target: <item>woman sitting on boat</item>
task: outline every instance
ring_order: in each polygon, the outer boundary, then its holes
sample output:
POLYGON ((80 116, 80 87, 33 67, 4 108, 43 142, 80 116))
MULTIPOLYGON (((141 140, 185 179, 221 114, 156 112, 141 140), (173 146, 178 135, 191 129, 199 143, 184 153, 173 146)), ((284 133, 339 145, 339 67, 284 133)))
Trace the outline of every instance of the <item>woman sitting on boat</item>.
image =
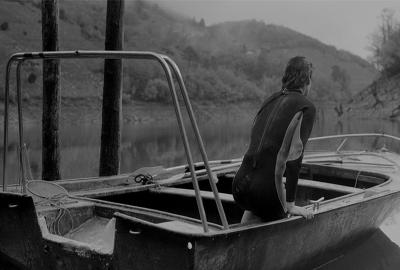
POLYGON ((259 221, 270 221, 284 218, 289 214, 302 216, 308 219, 313 217, 312 211, 295 205, 296 190, 305 146, 312 130, 315 117, 315 106, 307 97, 311 86, 312 64, 304 57, 297 56, 289 60, 282 81, 282 89, 265 100, 262 106, 256 115, 252 129, 249 148, 244 156, 242 164, 233 181, 233 195, 235 200, 245 211, 241 223, 259 221), (286 190, 282 183, 283 172, 286 177, 286 190))

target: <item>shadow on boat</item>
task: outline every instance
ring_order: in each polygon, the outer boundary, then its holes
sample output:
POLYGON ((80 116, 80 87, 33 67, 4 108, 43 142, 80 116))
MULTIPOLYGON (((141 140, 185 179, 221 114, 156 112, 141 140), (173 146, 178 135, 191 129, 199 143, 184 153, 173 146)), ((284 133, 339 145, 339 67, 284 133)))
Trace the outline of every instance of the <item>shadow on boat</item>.
POLYGON ((326 263, 323 265, 314 269, 322 270, 351 269, 376 270, 395 270, 400 269, 400 248, 396 243, 392 242, 388 236, 380 229, 367 238, 345 249, 342 255, 331 261, 326 263))

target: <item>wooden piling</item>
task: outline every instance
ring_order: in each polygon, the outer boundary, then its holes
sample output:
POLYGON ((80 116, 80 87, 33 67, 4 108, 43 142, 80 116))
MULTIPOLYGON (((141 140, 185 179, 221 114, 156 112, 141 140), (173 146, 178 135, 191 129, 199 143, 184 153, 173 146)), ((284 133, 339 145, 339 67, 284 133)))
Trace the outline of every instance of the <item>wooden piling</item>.
MULTIPOLYGON (((43 60, 43 101, 42 124, 42 178, 45 180, 55 180, 61 178, 60 169, 59 124, 60 102, 60 59, 55 59, 53 60, 43 60)), ((42 41, 43 51, 58 51, 58 27, 59 15, 58 0, 42 0, 42 41)))
MULTIPOLYGON (((120 160, 121 127, 122 117, 121 113, 122 101, 122 60, 110 59, 106 59, 104 63, 104 77, 103 96, 102 119, 101 144, 100 155, 100 161, 99 176, 115 175, 119 173, 120 160)), ((123 22, 124 0, 107 0, 107 10, 106 31, 105 50, 123 50, 123 22)))

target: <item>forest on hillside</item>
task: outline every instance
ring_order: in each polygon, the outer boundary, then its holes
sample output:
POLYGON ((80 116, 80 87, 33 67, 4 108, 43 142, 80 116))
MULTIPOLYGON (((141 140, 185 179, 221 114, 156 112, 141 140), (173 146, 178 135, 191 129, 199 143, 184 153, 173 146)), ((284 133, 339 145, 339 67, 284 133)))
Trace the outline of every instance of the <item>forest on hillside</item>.
POLYGON ((372 32, 370 48, 371 54, 370 62, 374 64, 376 68, 379 72, 379 76, 367 87, 353 98, 353 104, 362 104, 365 108, 375 110, 380 112, 385 116, 392 118, 396 118, 400 117, 400 106, 398 102, 400 95, 399 91, 400 83, 400 22, 396 15, 394 10, 388 9, 384 9, 381 13, 380 18, 380 22, 376 30, 372 32))
MULTIPOLYGON (((177 62, 181 69, 191 98, 196 101, 217 103, 250 101, 259 102, 272 92, 280 90, 280 80, 288 58, 298 55, 306 55, 313 63, 315 68, 313 85, 315 90, 312 94, 314 99, 340 103, 351 98, 371 83, 376 74, 376 69, 366 61, 356 56, 284 27, 254 20, 223 23, 207 26, 204 19, 188 18, 165 9, 153 2, 140 0, 127 2, 124 16, 125 30, 124 49, 154 51, 169 55, 177 62)), ((79 5, 74 1, 60 1, 60 50, 89 49, 104 49, 106 1, 79 1, 79 5)), ((0 9, 0 37, 3 41, 0 45, 0 55, 4 60, 11 52, 41 50, 41 38, 40 0, 3 0, 0 9)), ((168 103, 169 93, 162 69, 153 63, 124 61, 124 69, 123 98, 125 103, 135 100, 168 103)), ((101 95, 103 72, 103 62, 85 62, 62 64, 62 81, 63 95, 72 98, 80 97, 97 98, 101 95), (76 91, 82 87, 85 91, 76 91)), ((24 87, 30 90, 24 94, 25 101, 41 97, 41 63, 27 62, 24 67, 24 87)), ((4 71, 4 61, 0 66, 4 71)), ((0 91, 4 88, 1 81, 0 91)))

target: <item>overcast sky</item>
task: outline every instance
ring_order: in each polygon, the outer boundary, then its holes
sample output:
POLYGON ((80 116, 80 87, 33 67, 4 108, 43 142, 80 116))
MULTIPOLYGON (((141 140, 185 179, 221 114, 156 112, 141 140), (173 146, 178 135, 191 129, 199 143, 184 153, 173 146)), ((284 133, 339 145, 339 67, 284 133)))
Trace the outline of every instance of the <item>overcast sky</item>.
POLYGON ((194 17, 197 19, 204 18, 207 25, 220 22, 227 21, 250 19, 262 20, 268 23, 283 25, 300 32, 318 39, 323 42, 336 47, 340 49, 344 49, 365 58, 369 55, 368 47, 370 34, 376 29, 379 23, 379 16, 384 8, 390 8, 396 11, 396 18, 400 18, 400 0, 394 1, 364 1, 360 0, 346 1, 321 0, 317 1, 301 0, 281 1, 259 0, 158 0, 161 4, 190 17, 194 17))

